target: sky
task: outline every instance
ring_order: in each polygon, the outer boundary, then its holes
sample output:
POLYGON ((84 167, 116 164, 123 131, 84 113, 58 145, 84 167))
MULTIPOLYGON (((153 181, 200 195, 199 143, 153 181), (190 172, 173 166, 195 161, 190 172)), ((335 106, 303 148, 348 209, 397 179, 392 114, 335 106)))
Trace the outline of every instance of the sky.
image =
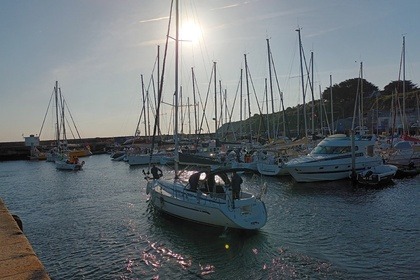
MULTIPOLYGON (((265 82, 268 78, 267 39, 269 43, 280 90, 283 94, 285 108, 304 102, 301 88, 298 31, 299 27, 305 59, 308 63, 313 52, 315 98, 330 85, 330 75, 333 85, 359 76, 361 63, 363 63, 363 78, 377 86, 381 91, 388 83, 399 79, 403 37, 405 37, 406 79, 420 86, 420 1, 414 0, 247 0, 180 0, 180 44, 179 83, 182 88, 182 130, 187 133, 194 128, 192 67, 195 75, 195 98, 204 104, 207 96, 203 132, 215 130, 214 87, 217 91, 217 104, 218 122, 236 121, 240 119, 240 100, 242 99, 243 119, 262 111, 271 113, 271 94, 266 99, 265 82), (220 88, 225 97, 228 114, 220 109, 220 88), (243 68, 243 92, 241 97, 238 88, 241 74, 243 68), (245 55, 247 60, 249 95, 246 89, 245 55), (211 73, 216 64, 216 87, 211 73)), ((23 136, 38 135, 45 116, 45 122, 40 136, 41 140, 53 139, 54 119, 49 101, 57 81, 82 138, 124 136, 134 135, 143 107, 143 89, 151 98, 156 95, 157 71, 156 66, 158 45, 160 50, 160 69, 161 73, 171 4, 170 0, 145 1, 135 0, 116 1, 112 0, 2 0, 0 12, 0 142, 23 141, 23 136)), ((162 134, 172 133, 173 129, 174 57, 174 22, 170 32, 164 79, 163 98, 160 115, 162 134)), ((276 112, 280 107, 280 94, 276 86, 272 96, 276 112)), ((141 136, 146 133, 143 114, 139 128, 141 136)), ((152 110, 149 110, 150 122, 153 127, 152 110)), ((203 110, 201 105, 197 107, 201 118, 203 110)))

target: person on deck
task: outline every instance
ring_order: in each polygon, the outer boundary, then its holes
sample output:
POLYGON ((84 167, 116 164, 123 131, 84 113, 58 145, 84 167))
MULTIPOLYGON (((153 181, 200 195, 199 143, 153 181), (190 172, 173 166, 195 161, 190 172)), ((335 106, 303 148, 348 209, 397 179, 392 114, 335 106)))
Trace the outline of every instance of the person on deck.
POLYGON ((232 174, 231 182, 232 190, 233 199, 239 199, 241 189, 241 185, 243 181, 243 179, 234 171, 232 174))
POLYGON ((197 172, 197 173, 192 174, 189 179, 190 190, 195 191, 197 191, 198 186, 201 174, 201 172, 197 172))
POLYGON ((151 174, 153 175, 153 179, 160 179, 158 178, 162 177, 163 174, 161 173, 163 173, 162 170, 157 167, 156 166, 154 163, 151 169, 151 174))

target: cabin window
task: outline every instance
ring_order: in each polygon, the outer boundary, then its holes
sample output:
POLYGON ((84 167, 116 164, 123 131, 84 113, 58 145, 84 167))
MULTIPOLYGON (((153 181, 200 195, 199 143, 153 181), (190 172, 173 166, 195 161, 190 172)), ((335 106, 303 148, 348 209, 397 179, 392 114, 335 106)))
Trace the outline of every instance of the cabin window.
MULTIPOLYGON (((312 154, 342 154, 351 152, 351 146, 318 146, 313 149, 312 154)), ((356 149, 357 151, 357 148, 356 149)))

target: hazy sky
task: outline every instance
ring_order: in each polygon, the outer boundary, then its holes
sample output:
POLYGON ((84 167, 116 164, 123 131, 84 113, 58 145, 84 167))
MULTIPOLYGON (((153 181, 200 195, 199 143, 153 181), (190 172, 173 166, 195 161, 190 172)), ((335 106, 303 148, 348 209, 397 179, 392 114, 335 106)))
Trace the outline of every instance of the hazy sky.
MULTIPOLYGON (((145 88, 149 88, 149 95, 154 96, 153 87, 149 86, 159 44, 162 62, 171 0, 142 1, 86 0, 2 0, 0 12, 0 142, 23 141, 22 135, 38 134, 56 81, 57 80, 82 138, 134 135, 142 107, 142 89, 140 75, 144 77, 145 88)), ((268 67, 266 38, 270 39, 270 44, 277 74, 286 107, 302 103, 297 27, 301 28, 302 43, 308 63, 312 50, 314 54, 315 95, 319 99, 319 85, 322 90, 329 86, 331 74, 334 84, 359 76, 360 62, 363 62, 363 77, 381 89, 390 82, 398 79, 403 34, 406 38, 406 79, 420 85, 420 0, 317 0, 248 0, 180 0, 181 25, 189 22, 200 30, 198 38, 184 37, 185 42, 181 43, 180 84, 183 88, 183 104, 193 103, 191 67, 195 69, 199 98, 205 101, 209 85, 213 62, 217 62, 217 90, 221 81, 222 89, 226 90, 228 106, 233 112, 232 121, 239 120, 239 97, 234 101, 246 53, 250 75, 252 114, 258 113, 257 100, 265 114, 264 79, 268 77, 268 67)), ((172 39, 169 46, 163 97, 164 103, 172 103, 174 63, 174 45, 172 39)), ((214 86, 210 84, 210 94, 206 109, 210 129, 214 132, 214 86)), ((167 133, 171 124, 171 106, 162 104, 162 132, 167 133)), ((40 140, 52 139, 53 119, 48 112, 40 140)), ((188 114, 184 106, 184 131, 188 133, 188 114)), ((279 92, 274 91, 275 110, 279 110, 279 92)), ((144 135, 144 124, 140 124, 140 130, 144 135)), ((248 98, 244 89, 243 103, 248 98)))

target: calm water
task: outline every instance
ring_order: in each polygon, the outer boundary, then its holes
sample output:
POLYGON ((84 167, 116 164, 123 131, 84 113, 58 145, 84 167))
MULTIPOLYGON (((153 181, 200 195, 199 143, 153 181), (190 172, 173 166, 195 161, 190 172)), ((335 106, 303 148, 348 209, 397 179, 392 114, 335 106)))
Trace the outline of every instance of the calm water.
MULTIPOLYGON (((11 212, 22 218, 25 233, 42 262, 53 279, 299 279, 303 278, 312 279, 420 279, 420 208, 420 176, 414 179, 396 180, 394 185, 382 189, 370 190, 361 188, 353 189, 348 181, 312 184, 295 184, 291 178, 263 178, 270 185, 265 200, 269 216, 266 226, 255 232, 245 232, 207 227, 185 222, 155 213, 148 203, 145 192, 146 182, 141 168, 131 168, 123 162, 112 162, 107 154, 85 158, 86 164, 82 172, 64 172, 55 170, 54 164, 43 162, 0 162, 0 196, 11 212)), ((258 187, 251 177, 243 176, 245 182, 243 187, 256 192, 258 187)))

